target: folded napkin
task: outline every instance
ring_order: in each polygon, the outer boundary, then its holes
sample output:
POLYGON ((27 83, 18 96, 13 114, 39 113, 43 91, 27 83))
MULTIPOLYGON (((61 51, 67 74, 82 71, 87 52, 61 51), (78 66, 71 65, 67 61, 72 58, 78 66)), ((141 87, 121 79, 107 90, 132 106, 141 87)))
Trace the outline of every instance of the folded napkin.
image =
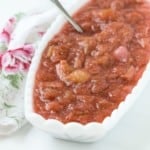
MULTIPOLYGON (((41 39, 44 34, 56 18, 58 14, 60 14, 58 10, 50 3, 50 10, 42 12, 26 13, 18 13, 9 19, 0 34, 0 135, 8 135, 16 131, 23 126, 27 122, 24 115, 24 88, 25 86, 27 73, 35 51, 36 50, 41 39)), ((71 7, 77 0, 70 2, 65 0, 61 0, 62 4, 67 8, 71 7)))

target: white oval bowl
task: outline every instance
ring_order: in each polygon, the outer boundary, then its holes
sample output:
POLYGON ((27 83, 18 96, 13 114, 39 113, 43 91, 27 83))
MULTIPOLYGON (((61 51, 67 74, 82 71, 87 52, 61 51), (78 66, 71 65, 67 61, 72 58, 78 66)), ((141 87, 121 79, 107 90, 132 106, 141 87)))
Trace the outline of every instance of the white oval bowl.
MULTIPOLYGON (((142 91, 150 80, 150 64, 149 62, 142 76, 135 87, 133 89, 131 93, 127 95, 125 100, 124 101, 120 103, 119 107, 112 112, 111 116, 106 117, 102 123, 93 122, 85 125, 79 124, 81 123, 72 122, 65 124, 57 120, 51 119, 47 120, 40 115, 38 114, 34 111, 33 102, 33 94, 34 82, 35 76, 41 60, 42 54, 46 47, 48 42, 57 34, 66 22, 66 21, 63 16, 59 16, 54 22, 49 29, 43 38, 39 47, 34 56, 28 75, 25 92, 25 115, 27 119, 31 124, 40 129, 49 133, 53 136, 57 138, 73 141, 80 142, 93 142, 101 138, 111 129, 115 126, 115 125, 120 119, 128 110, 132 105, 141 93, 142 91)), ((78 10, 81 7, 89 1, 87 0, 83 0, 76 3, 73 8, 70 8, 70 13, 72 14, 78 10)))

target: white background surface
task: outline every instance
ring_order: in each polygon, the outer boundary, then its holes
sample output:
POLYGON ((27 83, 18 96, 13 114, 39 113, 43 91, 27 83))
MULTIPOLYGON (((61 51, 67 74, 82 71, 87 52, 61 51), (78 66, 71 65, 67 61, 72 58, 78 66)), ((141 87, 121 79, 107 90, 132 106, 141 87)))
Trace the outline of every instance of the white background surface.
MULTIPOLYGON (((86 150, 150 150, 150 83, 145 89, 142 94, 137 100, 135 104, 126 114, 115 127, 112 131, 101 140, 95 143, 89 144, 85 144, 73 143, 55 139, 51 138, 48 134, 44 133, 43 132, 28 125, 26 126, 16 133, 8 137, 0 137, 0 150, 81 150, 79 149, 86 150)), ((48 8, 49 4, 49 0, 0 0, 0 27, 3 25, 7 18, 16 12, 21 11, 25 11, 33 9, 33 8, 43 10, 44 7, 48 8)))

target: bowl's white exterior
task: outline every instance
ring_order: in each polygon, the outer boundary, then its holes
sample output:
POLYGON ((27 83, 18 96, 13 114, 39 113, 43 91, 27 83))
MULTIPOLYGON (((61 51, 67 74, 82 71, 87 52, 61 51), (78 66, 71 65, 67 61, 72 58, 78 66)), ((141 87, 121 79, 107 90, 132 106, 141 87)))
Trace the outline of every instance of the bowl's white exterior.
MULTIPOLYGON (((102 123, 96 123, 94 122, 86 124, 88 125, 83 125, 79 123, 72 122, 70 123, 64 124, 59 121, 51 119, 47 120, 38 114, 34 112, 33 105, 33 91, 35 75, 39 65, 41 58, 41 56, 43 52, 47 45, 48 41, 50 41, 56 33, 58 33, 64 24, 65 23, 65 19, 61 16, 59 16, 56 20, 51 26, 45 35, 40 45, 38 50, 36 52, 31 65, 28 76, 25 93, 25 115, 31 124, 49 133, 53 136, 57 138, 74 141, 83 142, 92 142, 97 140, 103 137, 110 129, 114 127, 114 126, 131 106, 140 94, 150 79, 150 62, 147 66, 144 72, 142 77, 132 91, 126 98, 119 106, 118 109, 114 110, 111 115, 106 118, 105 119, 102 123)), ((72 14, 78 10, 81 6, 85 4, 89 0, 83 0, 79 2, 81 3, 77 3, 74 7, 70 9, 70 13, 72 14)))

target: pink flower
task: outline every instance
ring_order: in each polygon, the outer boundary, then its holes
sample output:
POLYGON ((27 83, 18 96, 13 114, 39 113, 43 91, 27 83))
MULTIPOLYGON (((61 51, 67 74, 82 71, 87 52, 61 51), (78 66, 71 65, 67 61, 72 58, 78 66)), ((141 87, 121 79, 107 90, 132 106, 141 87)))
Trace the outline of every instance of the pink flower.
POLYGON ((38 32, 39 36, 41 36, 41 37, 46 33, 44 32, 40 31, 42 32, 38 32))
POLYGON ((10 35, 4 28, 3 30, 0 34, 0 42, 9 43, 10 39, 10 35))
POLYGON ((13 17, 11 18, 10 18, 4 27, 1 33, 0 34, 0 42, 3 42, 8 44, 10 42, 11 38, 11 34, 13 31, 16 23, 16 19, 13 17))
POLYGON ((7 31, 10 35, 13 31, 16 23, 16 19, 13 17, 9 19, 4 28, 6 32, 7 31))
POLYGON ((0 55, 0 67, 2 70, 3 71, 8 74, 14 74, 20 71, 26 71, 24 72, 28 71, 34 52, 34 49, 32 45, 26 45, 24 46, 13 50, 9 50, 4 53, 0 55))

